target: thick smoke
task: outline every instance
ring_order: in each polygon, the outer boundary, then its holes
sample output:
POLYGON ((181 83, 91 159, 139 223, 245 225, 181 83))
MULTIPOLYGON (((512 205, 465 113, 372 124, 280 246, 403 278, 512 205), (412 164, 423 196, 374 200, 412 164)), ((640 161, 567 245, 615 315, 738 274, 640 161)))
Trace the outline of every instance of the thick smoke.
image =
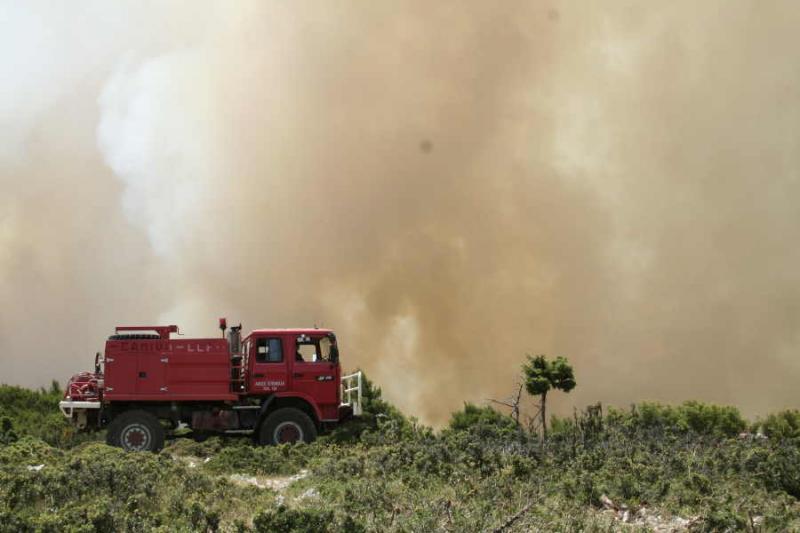
POLYGON ((793 202, 800 190, 800 69, 794 56, 800 12, 792 2, 687 2, 664 5, 504 2, 499 7, 476 1, 450 6, 427 2, 365 3, 239 2, 234 5, 88 3, 79 14, 50 4, 0 5, 0 17, 14 30, 0 35, 0 175, 5 193, 0 202, 0 357, 2 381, 33 385, 83 369, 114 323, 179 323, 188 334, 213 335, 217 315, 257 326, 325 325, 339 332, 345 366, 364 368, 406 412, 439 423, 463 401, 503 396, 511 391, 525 353, 565 354, 577 365, 578 389, 560 400, 561 409, 598 400, 620 404, 643 399, 679 400, 697 398, 740 405, 750 414, 797 403, 794 383, 800 376, 800 255, 793 241, 800 229, 800 212, 793 202))

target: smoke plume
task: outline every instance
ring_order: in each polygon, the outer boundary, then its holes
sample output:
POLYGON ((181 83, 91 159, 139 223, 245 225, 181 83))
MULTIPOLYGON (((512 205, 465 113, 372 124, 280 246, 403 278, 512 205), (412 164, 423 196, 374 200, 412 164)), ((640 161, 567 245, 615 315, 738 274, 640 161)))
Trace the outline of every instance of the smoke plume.
POLYGON ((190 335, 216 335, 215 318, 224 315, 248 328, 322 325, 337 329, 345 367, 362 367, 404 411, 439 424, 462 403, 510 394, 526 352, 568 356, 575 365, 579 387, 568 397, 554 398, 561 410, 599 400, 619 404, 646 399, 677 401, 691 398, 735 404, 750 414, 796 404, 800 364, 800 208, 800 65, 796 58, 800 12, 793 1, 761 3, 740 0, 638 5, 620 1, 591 5, 581 2, 392 2, 82 3, 80 9, 47 2, 0 3, 0 183, 0 381, 35 386, 85 368, 115 324, 177 323, 190 335))

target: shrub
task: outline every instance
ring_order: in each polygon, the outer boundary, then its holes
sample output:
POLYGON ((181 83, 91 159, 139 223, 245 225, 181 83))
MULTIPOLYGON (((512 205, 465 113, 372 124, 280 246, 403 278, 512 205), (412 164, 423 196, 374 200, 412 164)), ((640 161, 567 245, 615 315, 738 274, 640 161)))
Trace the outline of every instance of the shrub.
POLYGON ((8 419, 16 436, 27 435, 39 438, 52 445, 62 447, 73 446, 95 438, 93 434, 80 433, 70 424, 58 409, 58 403, 62 398, 63 393, 60 388, 58 382, 53 381, 49 389, 42 388, 36 391, 14 386, 0 385, 0 418, 8 419))
POLYGON ((301 444, 294 445, 266 446, 256 446, 250 445, 225 447, 218 453, 212 456, 204 466, 209 472, 233 472, 257 475, 287 475, 294 474, 307 465, 310 459, 316 455, 317 446, 301 444))
POLYGON ((454 432, 471 432, 483 438, 506 438, 512 436, 518 432, 516 424, 510 417, 499 412, 489 406, 481 407, 465 402, 463 410, 452 413, 447 430, 454 432))
POLYGON ((800 411, 796 410, 785 410, 777 413, 770 414, 763 420, 755 424, 756 429, 760 427, 764 434, 771 438, 780 439, 795 439, 800 437, 800 411))
POLYGON ((609 409, 609 420, 633 430, 662 430, 681 433, 692 432, 699 435, 732 437, 747 429, 747 423, 736 408, 729 406, 720 406, 694 401, 687 401, 680 405, 673 406, 650 402, 644 402, 633 406, 629 412, 613 408, 609 409))
POLYGON ((680 424, 699 434, 708 435, 735 436, 747 428, 747 423, 736 408, 729 406, 718 406, 695 401, 686 401, 678 408, 680 424))
POLYGON ((257 514, 253 521, 254 527, 257 532, 276 532, 319 533, 339 531, 351 533, 361 533, 366 531, 363 525, 354 518, 348 515, 339 515, 330 510, 326 511, 315 509, 289 509, 281 505, 275 510, 265 511, 257 514))

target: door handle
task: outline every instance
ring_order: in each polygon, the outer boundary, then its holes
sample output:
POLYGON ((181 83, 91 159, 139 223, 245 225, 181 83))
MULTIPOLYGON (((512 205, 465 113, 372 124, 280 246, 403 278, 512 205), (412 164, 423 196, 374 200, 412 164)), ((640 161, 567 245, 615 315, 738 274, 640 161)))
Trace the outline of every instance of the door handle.
POLYGON ((145 372, 139 372, 138 375, 139 378, 145 378, 147 377, 147 373, 145 372))
POLYGON ((296 378, 303 377, 304 374, 302 373, 293 373, 293 377, 296 378))
POLYGON ((264 374, 262 373, 254 373, 253 376, 258 378, 259 377, 264 377, 264 374))

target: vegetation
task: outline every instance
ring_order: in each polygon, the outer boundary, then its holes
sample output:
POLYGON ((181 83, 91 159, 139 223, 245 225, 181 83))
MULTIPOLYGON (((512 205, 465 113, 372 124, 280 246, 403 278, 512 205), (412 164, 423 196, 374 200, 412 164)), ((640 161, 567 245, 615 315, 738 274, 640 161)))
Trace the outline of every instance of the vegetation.
POLYGON ((564 357, 558 357, 550 362, 544 355, 538 355, 534 357, 528 356, 527 363, 523 366, 524 382, 527 392, 531 395, 540 397, 540 404, 539 413, 543 437, 547 437, 546 400, 549 390, 560 390, 567 393, 574 389, 576 385, 573 368, 564 357))
POLYGON ((611 408, 609 412, 610 419, 625 427, 634 427, 647 430, 662 429, 670 432, 691 433, 708 436, 727 437, 735 437, 747 429, 747 423, 738 410, 732 407, 711 405, 693 401, 688 401, 678 406, 671 406, 645 402, 632 406, 630 411, 622 411, 611 408))
POLYGON ((406 418, 382 399, 378 387, 368 384, 365 416, 324 436, 311 445, 256 447, 246 438, 173 439, 161 454, 126 453, 84 436, 75 436, 58 417, 55 391, 32 391, 0 386, 0 531, 446 531, 618 530, 625 519, 641 531, 666 526, 704 531, 800 529, 800 446, 797 439, 797 412, 777 413, 749 426, 764 433, 752 433, 736 409, 691 402, 676 406, 645 403, 623 410, 593 406, 568 418, 552 417, 547 440, 523 430, 508 416, 490 408, 466 404, 439 433, 406 418))
POLYGON ((37 438, 50 445, 61 448, 70 447, 91 439, 91 437, 76 431, 59 411, 58 402, 62 399, 63 391, 57 382, 53 381, 49 389, 41 389, 37 391, 11 386, 0 386, 0 444, 6 444, 15 441, 21 434, 37 438))
POLYGON ((445 434, 461 432, 466 432, 482 438, 512 438, 518 431, 518 427, 512 418, 502 414, 490 407, 480 407, 466 402, 463 410, 452 414, 448 427, 445 431, 445 434))
POLYGON ((765 419, 754 424, 754 431, 761 430, 767 437, 781 439, 800 439, 800 411, 796 410, 786 410, 780 412, 771 414, 765 419))

